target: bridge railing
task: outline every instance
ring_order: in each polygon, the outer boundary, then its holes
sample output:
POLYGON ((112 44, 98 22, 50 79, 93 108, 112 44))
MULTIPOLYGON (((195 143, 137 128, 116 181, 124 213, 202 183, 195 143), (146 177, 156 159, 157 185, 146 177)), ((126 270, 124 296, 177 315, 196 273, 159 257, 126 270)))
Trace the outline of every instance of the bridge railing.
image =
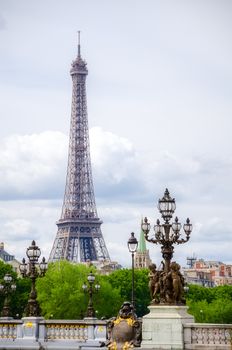
POLYGON ((64 340, 75 340, 81 342, 85 342, 88 340, 93 340, 106 341, 106 327, 107 321, 105 321, 94 319, 86 319, 84 320, 46 320, 40 321, 39 326, 39 335, 40 333, 39 339, 44 338, 45 341, 51 341, 63 339, 64 340))
POLYGON ((80 323, 82 324, 71 322, 73 323, 46 323, 45 326, 45 340, 47 341, 51 340, 68 339, 79 340, 77 341, 83 342, 87 340, 88 338, 88 326, 84 324, 80 323))
POLYGON ((22 320, 14 320, 0 319, 0 341, 3 340, 14 340, 20 337, 21 331, 22 326, 23 322, 22 320))
MULTIPOLYGON (((78 344, 83 347, 89 344, 93 347, 99 347, 101 342, 105 342, 106 338, 106 320, 89 319, 79 320, 46 320, 42 319, 34 320, 29 318, 21 320, 8 320, 0 319, 0 347, 12 344, 20 344, 20 349, 23 349, 23 343, 32 340, 41 344, 46 344, 49 349, 49 344, 54 343, 58 344, 60 343, 64 344, 63 349, 67 348, 71 349, 73 343, 73 349, 78 344)), ((200 349, 211 350, 219 349, 226 350, 232 349, 232 324, 213 324, 191 323, 187 323, 183 325, 183 335, 184 349, 189 350, 196 350, 200 349)))
POLYGON ((184 339, 185 349, 204 349, 204 348, 208 350, 212 349, 224 349, 222 350, 232 349, 232 324, 215 324, 193 323, 184 324, 184 339))
POLYGON ((24 346, 28 348, 29 344, 32 344, 35 349, 37 343, 39 348, 43 343, 46 349, 55 344, 62 345, 62 349, 76 349, 78 343, 80 348, 86 346, 97 348, 100 347, 101 343, 106 341, 106 329, 107 321, 104 321, 91 318, 82 320, 45 320, 42 318, 25 318, 21 320, 12 320, 0 319, 0 349, 7 348, 11 349, 11 345, 15 348, 24 349, 24 346))

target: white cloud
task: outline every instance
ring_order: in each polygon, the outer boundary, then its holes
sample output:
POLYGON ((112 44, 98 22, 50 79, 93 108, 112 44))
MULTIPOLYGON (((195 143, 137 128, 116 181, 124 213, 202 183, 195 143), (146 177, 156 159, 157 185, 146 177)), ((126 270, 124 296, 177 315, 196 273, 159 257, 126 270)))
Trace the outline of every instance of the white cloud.
POLYGON ((31 222, 27 220, 23 219, 14 219, 14 220, 6 222, 3 226, 3 231, 7 232, 7 238, 8 240, 12 238, 15 240, 16 235, 19 240, 24 240, 31 234, 32 226, 31 222))
POLYGON ((5 244, 7 248, 6 249, 9 253, 15 255, 20 261, 26 253, 26 249, 30 244, 33 239, 40 247, 43 255, 48 256, 50 252, 53 241, 56 231, 56 227, 55 223, 59 218, 61 210, 61 201, 43 200, 33 199, 35 200, 21 200, 16 200, 0 201, 0 220, 2 229, 1 230, 1 239, 5 244))
MULTIPOLYGON (((227 191, 229 180, 228 173, 232 173, 230 159, 206 158, 195 156, 185 158, 167 151, 155 157, 148 154, 138 153, 130 141, 96 126, 90 130, 92 160, 98 212, 100 217, 103 221, 102 229, 108 248, 114 260, 117 255, 117 246, 125 246, 131 231, 135 232, 138 238, 140 231, 140 224, 141 216, 148 216, 152 226, 159 216, 158 210, 154 209, 166 186, 170 188, 171 194, 177 199, 177 208, 176 213, 183 223, 187 217, 192 218, 194 227, 191 240, 184 250, 176 249, 177 255, 183 262, 188 250, 198 245, 202 247, 199 252, 210 242, 212 252, 216 252, 216 246, 220 241, 221 245, 230 240, 232 228, 228 218, 230 209, 227 191), (226 176, 221 169, 227 168, 226 176)), ((48 257, 56 232, 55 222, 59 219, 61 209, 67 160, 67 137, 62 133, 49 131, 44 133, 29 135, 13 135, 4 140, 0 153, 1 185, 1 191, 8 201, 2 201, 0 208, 0 218, 2 229, 2 240, 12 243, 14 254, 22 255, 26 245, 34 238, 39 241, 48 257), (58 197, 59 201, 55 203, 46 199, 58 197)), ((160 259, 158 247, 153 247, 149 249, 154 259, 160 259)), ((130 258, 118 255, 119 262, 123 263, 130 258)), ((224 255, 228 260, 228 254, 224 251, 224 255)))
POLYGON ((102 201, 106 201, 111 202, 111 197, 114 200, 124 200, 128 201, 139 193, 141 195, 144 191, 143 171, 142 170, 141 161, 131 142, 127 139, 119 136, 114 133, 106 131, 99 127, 90 129, 91 147, 94 181, 95 185, 96 195, 102 201))
POLYGON ((47 131, 39 134, 25 135, 13 135, 2 141, 0 152, 0 174, 1 178, 0 187, 1 196, 6 198, 29 197, 44 197, 48 198, 57 195, 54 190, 58 189, 64 182, 64 175, 61 170, 64 170, 64 161, 67 154, 67 138, 63 133, 47 131), (55 182, 56 187, 53 186, 55 182))
POLYGON ((101 180, 108 185, 113 184, 117 184, 121 182, 126 178, 127 178, 129 173, 132 173, 135 169, 137 161, 135 151, 131 143, 125 138, 123 138, 111 132, 105 131, 99 127, 95 127, 90 129, 90 137, 92 142, 91 153, 92 157, 93 165, 96 171, 95 175, 99 181, 101 180))

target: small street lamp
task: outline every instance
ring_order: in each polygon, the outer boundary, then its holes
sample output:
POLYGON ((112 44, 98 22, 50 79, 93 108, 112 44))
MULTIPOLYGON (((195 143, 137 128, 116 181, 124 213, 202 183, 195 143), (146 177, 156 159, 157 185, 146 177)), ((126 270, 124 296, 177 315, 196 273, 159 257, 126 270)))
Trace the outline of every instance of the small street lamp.
POLYGON ((95 278, 95 276, 91 271, 87 277, 88 283, 88 285, 84 283, 82 286, 82 288, 84 292, 89 294, 89 300, 87 310, 86 317, 91 317, 91 318, 95 317, 95 312, 93 304, 93 294, 98 292, 100 288, 100 286, 97 282, 94 286, 95 278))
POLYGON ((134 288, 134 254, 137 250, 138 244, 138 242, 135 236, 134 237, 134 232, 132 232, 130 238, 129 238, 127 243, 129 252, 131 253, 132 257, 132 286, 131 301, 134 308, 135 310, 135 305, 134 288))
POLYGON ((46 263, 44 256, 41 263, 37 262, 41 254, 41 250, 40 249, 36 244, 34 240, 33 240, 31 244, 27 249, 26 253, 29 260, 27 264, 24 257, 20 266, 20 271, 23 277, 28 277, 30 278, 32 282, 30 294, 28 302, 26 309, 26 316, 31 316, 35 317, 40 316, 40 308, 37 299, 37 294, 35 286, 35 284, 37 277, 46 275, 45 274, 47 269, 47 261, 46 263))
POLYGON ((1 292, 4 296, 5 294, 4 304, 1 315, 5 318, 6 316, 6 318, 10 317, 10 309, 9 305, 10 301, 10 296, 12 292, 15 292, 16 288, 16 286, 11 275, 8 273, 3 277, 3 281, 1 285, 0 283, 0 294, 1 292))

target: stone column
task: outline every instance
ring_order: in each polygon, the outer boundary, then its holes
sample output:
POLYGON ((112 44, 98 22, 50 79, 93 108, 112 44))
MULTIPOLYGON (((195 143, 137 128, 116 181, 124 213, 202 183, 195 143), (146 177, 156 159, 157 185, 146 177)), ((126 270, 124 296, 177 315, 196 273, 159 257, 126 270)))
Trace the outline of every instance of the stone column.
POLYGON ((22 317, 23 322, 22 329, 22 338, 25 340, 29 340, 33 342, 36 342, 40 338, 39 333, 39 322, 45 319, 42 317, 24 317, 23 319, 22 317))

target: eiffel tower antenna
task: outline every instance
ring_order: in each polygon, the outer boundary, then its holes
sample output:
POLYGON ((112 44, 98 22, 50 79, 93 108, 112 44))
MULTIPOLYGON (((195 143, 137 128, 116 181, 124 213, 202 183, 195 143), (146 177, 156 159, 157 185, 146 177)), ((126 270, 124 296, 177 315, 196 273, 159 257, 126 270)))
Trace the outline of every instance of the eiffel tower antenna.
POLYGON ((65 190, 62 209, 61 216, 57 223, 58 230, 54 242, 50 255, 49 261, 57 261, 64 259, 74 262, 81 262, 106 260, 110 261, 110 259, 101 230, 102 221, 98 217, 95 201, 90 154, 89 135, 87 109, 86 88, 86 79, 88 72, 86 62, 81 58, 80 45, 80 31, 78 31, 78 56, 72 63, 70 72, 72 79, 72 103, 68 161, 65 190))
POLYGON ((80 31, 78 31, 78 57, 81 57, 81 52, 80 39, 80 31))

